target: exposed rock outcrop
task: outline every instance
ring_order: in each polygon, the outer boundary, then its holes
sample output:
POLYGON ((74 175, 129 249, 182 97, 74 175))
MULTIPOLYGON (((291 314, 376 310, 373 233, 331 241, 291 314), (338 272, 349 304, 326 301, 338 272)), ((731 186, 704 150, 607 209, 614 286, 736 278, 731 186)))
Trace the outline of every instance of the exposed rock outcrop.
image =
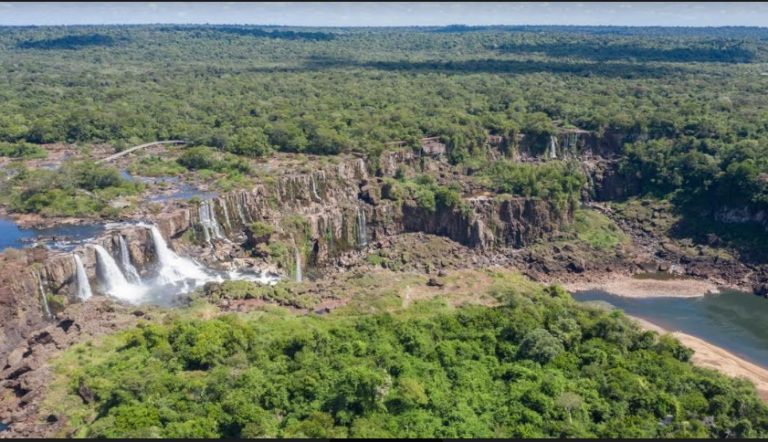
MULTIPOLYGON (((250 189, 233 191, 199 203, 181 203, 167 206, 160 214, 142 214, 141 220, 155 225, 171 247, 178 252, 191 255, 208 264, 242 257, 244 252, 240 246, 248 241, 245 229, 256 221, 268 225, 301 250, 302 262, 313 268, 337 263, 350 253, 358 253, 368 242, 405 232, 424 232, 445 236, 466 246, 486 250, 498 247, 523 247, 555 231, 568 220, 569 212, 557 210, 545 201, 525 198, 468 198, 465 202, 469 210, 439 208, 433 212, 419 208, 413 201, 382 199, 382 180, 371 176, 363 158, 350 158, 302 173, 290 173, 263 180, 250 189)), ((2 309, 2 314, 15 324, 6 340, 10 346, 24 337, 25 330, 37 329, 44 320, 38 278, 40 274, 46 292, 61 297, 64 303, 77 302, 77 280, 75 263, 71 253, 53 253, 42 251, 32 259, 39 268, 36 272, 22 272, 11 283, 2 285, 1 299, 7 299, 8 306, 2 309)), ((156 253, 149 229, 141 225, 125 225, 108 231, 94 241, 115 257, 120 254, 119 236, 125 241, 131 261, 141 276, 151 275, 155 271, 156 253)), ((378 163, 377 175, 394 175, 399 167, 421 170, 422 162, 411 150, 384 154, 378 163)), ((95 248, 85 246, 76 250, 92 286, 100 292, 95 248)), ((292 255, 291 262, 278 263, 286 274, 291 273, 292 255)))

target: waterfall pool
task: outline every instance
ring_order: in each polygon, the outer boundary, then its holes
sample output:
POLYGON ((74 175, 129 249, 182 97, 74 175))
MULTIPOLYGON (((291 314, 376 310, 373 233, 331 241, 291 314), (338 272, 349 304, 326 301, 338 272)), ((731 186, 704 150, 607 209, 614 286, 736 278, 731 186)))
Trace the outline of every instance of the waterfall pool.
POLYGON ((761 367, 768 367, 768 329, 764 325, 765 318, 768 317, 768 301, 763 298, 742 292, 730 291, 693 298, 666 297, 638 298, 623 297, 596 290, 573 292, 573 298, 581 302, 590 302, 598 304, 609 304, 624 311, 626 314, 644 319, 670 331, 679 331, 703 339, 761 367))

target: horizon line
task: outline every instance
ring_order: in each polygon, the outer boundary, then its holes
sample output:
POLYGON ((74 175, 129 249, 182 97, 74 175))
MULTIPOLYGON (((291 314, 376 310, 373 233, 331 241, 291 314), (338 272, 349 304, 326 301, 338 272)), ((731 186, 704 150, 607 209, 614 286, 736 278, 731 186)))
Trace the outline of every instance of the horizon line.
POLYGON ((340 26, 336 25, 306 25, 272 24, 224 23, 209 23, 152 22, 154 23, 88 23, 66 24, 4 24, 0 23, 0 27, 12 28, 35 27, 57 27, 102 26, 161 26, 165 25, 186 26, 239 26, 272 27, 313 28, 344 29, 348 28, 363 29, 369 28, 380 29, 416 28, 443 28, 455 26, 462 26, 468 28, 499 27, 589 27, 612 28, 639 28, 700 29, 746 28, 768 29, 768 26, 748 25, 699 26, 665 25, 616 25, 594 24, 493 24, 467 25, 459 23, 444 25, 406 25, 402 26, 392 25, 369 25, 365 26, 351 25, 340 26))

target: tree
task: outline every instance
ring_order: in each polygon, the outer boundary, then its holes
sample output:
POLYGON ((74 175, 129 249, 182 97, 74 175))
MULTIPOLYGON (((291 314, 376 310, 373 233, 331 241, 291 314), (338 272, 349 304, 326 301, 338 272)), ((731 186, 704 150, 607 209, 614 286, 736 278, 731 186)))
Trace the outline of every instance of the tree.
POLYGON ((520 357, 531 359, 540 363, 544 364, 548 362, 564 350, 561 341, 548 332, 545 328, 537 328, 525 335, 520 345, 519 351, 520 357))
POLYGON ((564 392, 558 396, 556 400, 556 404, 567 412, 568 416, 569 423, 572 423, 572 411, 577 409, 581 407, 582 403, 582 398, 578 394, 571 392, 564 392))

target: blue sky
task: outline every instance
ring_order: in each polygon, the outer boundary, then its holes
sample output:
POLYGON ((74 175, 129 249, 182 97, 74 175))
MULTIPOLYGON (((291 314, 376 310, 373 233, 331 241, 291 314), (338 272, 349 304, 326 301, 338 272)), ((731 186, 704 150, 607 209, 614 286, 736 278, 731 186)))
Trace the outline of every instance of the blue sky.
POLYGON ((501 24, 542 24, 660 26, 768 26, 768 3, 751 3, 747 2, 691 3, 667 2, 632 3, 627 2, 609 3, 594 2, 576 3, 547 2, 543 3, 518 2, 514 3, 401 2, 393 3, 303 3, 281 2, 245 3, 232 2, 214 3, 174 2, 94 3, 26 3, 0 2, 0 25, 134 24, 155 23, 269 24, 303 26, 397 26, 463 24, 474 25, 501 24))

